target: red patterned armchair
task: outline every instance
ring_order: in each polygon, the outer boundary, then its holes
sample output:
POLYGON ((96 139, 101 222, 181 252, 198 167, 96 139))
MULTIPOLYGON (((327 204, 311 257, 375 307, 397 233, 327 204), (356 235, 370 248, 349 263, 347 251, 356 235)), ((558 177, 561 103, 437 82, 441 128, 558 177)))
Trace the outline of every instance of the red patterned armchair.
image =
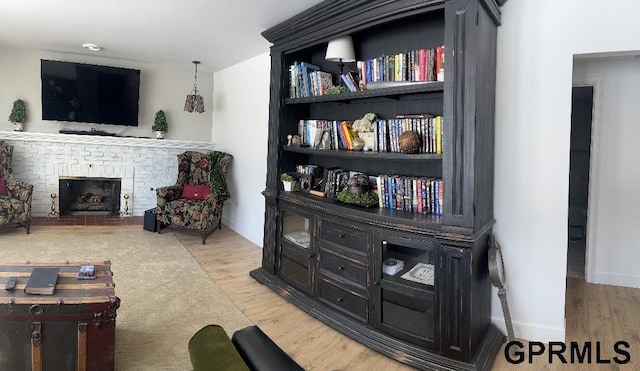
POLYGON ((213 150, 207 154, 193 151, 187 151, 177 156, 178 160, 178 177, 175 185, 156 188, 157 200, 156 217, 158 234, 165 227, 176 227, 200 233, 204 245, 208 236, 216 227, 221 228, 221 219, 224 202, 230 197, 226 182, 226 178, 232 158, 230 154, 213 150))
POLYGON ((31 203, 32 199, 33 185, 15 180, 12 171, 12 157, 13 147, 6 142, 0 141, 0 225, 16 223, 25 226, 28 235, 30 231, 31 217, 31 203))

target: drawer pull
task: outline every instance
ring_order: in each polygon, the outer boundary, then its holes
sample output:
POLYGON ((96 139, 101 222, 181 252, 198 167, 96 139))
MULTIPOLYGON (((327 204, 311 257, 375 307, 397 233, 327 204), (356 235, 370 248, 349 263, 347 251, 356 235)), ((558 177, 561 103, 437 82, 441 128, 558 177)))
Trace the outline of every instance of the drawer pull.
POLYGON ((340 240, 341 239, 345 238, 345 235, 341 233, 339 235, 340 240))
POLYGON ((380 286, 380 282, 378 281, 374 281, 374 285, 376 286, 380 286))
POLYGON ((340 265, 339 267, 338 265, 338 269, 340 270, 344 270, 344 267, 340 265))
POLYGON ((342 302, 345 300, 341 297, 340 297, 338 298, 337 299, 338 302, 342 302))

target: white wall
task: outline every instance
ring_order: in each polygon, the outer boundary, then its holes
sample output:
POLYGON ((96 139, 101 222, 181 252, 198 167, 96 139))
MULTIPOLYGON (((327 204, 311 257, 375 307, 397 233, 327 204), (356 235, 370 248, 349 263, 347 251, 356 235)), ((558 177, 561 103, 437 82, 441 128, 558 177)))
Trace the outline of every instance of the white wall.
POLYGON ((156 110, 164 109, 170 126, 166 139, 211 141, 213 73, 198 70, 198 87, 205 100, 205 114, 183 112, 186 96, 193 89, 194 79, 194 65, 190 62, 185 62, 184 68, 171 66, 152 65, 130 61, 38 51, 8 48, 0 48, 0 130, 13 130, 13 125, 7 121, 12 108, 13 101, 20 98, 26 101, 28 119, 24 130, 30 132, 55 133, 62 128, 68 128, 80 130, 89 130, 93 128, 126 136, 153 137, 151 129, 156 110), (138 127, 46 121, 42 120, 41 104, 40 59, 50 59, 137 69, 141 69, 141 77, 139 107, 139 122, 138 127))
POLYGON ((218 150, 228 152, 234 156, 230 170, 229 179, 230 191, 232 195, 231 202, 223 208, 223 222, 258 246, 263 246, 264 210, 265 200, 261 193, 265 188, 267 159, 269 87, 270 73, 270 55, 265 53, 214 74, 214 83, 215 87, 213 105, 214 118, 212 136, 218 150))
MULTIPOLYGON (((517 336, 532 340, 565 340, 564 314, 567 243, 568 187, 572 74, 574 54, 640 50, 640 22, 636 21, 640 10, 640 3, 624 0, 612 0, 605 2, 594 0, 511 0, 503 6, 503 23, 498 32, 498 52, 497 65, 495 191, 494 216, 497 221, 494 231, 503 249, 507 273, 510 307, 517 336)), ((493 297, 493 321, 500 322, 502 318, 499 302, 493 297)))
POLYGON ((640 169, 637 165, 637 140, 640 136, 640 127, 637 122, 640 115, 640 90, 640 57, 618 57, 611 59, 593 58, 576 60, 574 68, 574 80, 584 80, 591 76, 599 76, 602 81, 601 103, 599 107, 601 114, 600 131, 593 134, 599 136, 597 152, 591 154, 597 173, 597 178, 590 178, 591 188, 595 197, 590 199, 589 216, 594 219, 593 228, 588 230, 589 240, 595 248, 593 282, 607 284, 640 288, 640 275, 637 265, 640 260, 640 252, 637 248, 636 230, 640 223, 640 198, 636 192, 640 187, 640 169))

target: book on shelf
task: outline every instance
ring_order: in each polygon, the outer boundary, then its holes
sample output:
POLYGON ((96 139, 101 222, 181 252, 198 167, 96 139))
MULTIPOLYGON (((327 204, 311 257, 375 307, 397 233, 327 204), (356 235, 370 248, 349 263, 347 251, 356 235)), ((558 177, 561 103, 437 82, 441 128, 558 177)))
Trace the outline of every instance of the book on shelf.
POLYGON ((302 83, 302 96, 305 97, 313 96, 314 95, 312 91, 311 86, 310 74, 315 71, 319 71, 320 67, 307 62, 300 62, 301 73, 302 83))
POLYGON ((35 267, 33 270, 23 291, 28 294, 53 295, 55 291, 55 287, 58 277, 59 268, 51 267, 35 267))
POLYGON ((445 54, 445 49, 444 44, 440 46, 436 47, 436 80, 439 81, 444 81, 444 74, 445 54))
POLYGON ((332 75, 328 72, 322 71, 316 71, 315 73, 317 84, 318 82, 318 94, 316 95, 325 95, 327 89, 333 86, 333 79, 332 75))
POLYGON ((403 270, 404 268, 404 261, 394 258, 388 258, 383 262, 382 269, 383 273, 390 275, 394 275, 403 270))
POLYGON ((305 248, 308 248, 310 244, 310 233, 306 231, 302 230, 301 231, 297 231, 286 233, 284 236, 286 239, 296 244, 305 248))
POLYGON ((434 267, 432 264, 428 264, 420 262, 418 263, 407 272, 400 277, 404 279, 422 284, 429 285, 434 285, 434 267))
POLYGON ((346 72, 348 73, 344 73, 341 75, 341 79, 349 90, 351 92, 360 91, 359 86, 358 84, 353 77, 350 72, 346 72))

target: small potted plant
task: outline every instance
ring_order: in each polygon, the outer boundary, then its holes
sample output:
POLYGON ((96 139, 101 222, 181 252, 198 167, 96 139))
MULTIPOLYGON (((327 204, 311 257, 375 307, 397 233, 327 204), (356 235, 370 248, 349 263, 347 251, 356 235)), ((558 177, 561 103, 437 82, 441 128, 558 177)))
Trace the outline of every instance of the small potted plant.
POLYGON ((156 138, 159 139, 164 139, 164 135, 168 130, 168 125, 167 121, 166 116, 163 110, 160 110, 156 112, 153 126, 152 125, 152 130, 156 132, 156 138))
POLYGON ((9 121, 13 123, 14 127, 14 131, 22 131, 24 123, 26 123, 27 117, 25 103, 22 99, 18 99, 13 103, 13 107, 9 117, 9 121))
POLYGON ((282 181, 283 185, 285 191, 289 192, 293 191, 294 187, 295 179, 294 177, 286 173, 282 173, 284 174, 281 174, 280 179, 282 181))

